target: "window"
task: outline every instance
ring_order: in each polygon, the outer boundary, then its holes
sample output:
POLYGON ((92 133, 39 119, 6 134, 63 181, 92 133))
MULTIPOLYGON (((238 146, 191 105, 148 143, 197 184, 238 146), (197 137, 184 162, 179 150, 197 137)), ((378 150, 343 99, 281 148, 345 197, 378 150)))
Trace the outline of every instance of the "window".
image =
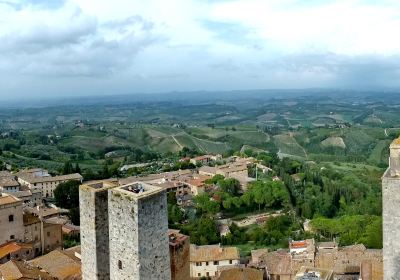
POLYGON ((202 276, 201 275, 201 273, 198 273, 198 277, 202 276))
POLYGON ((122 262, 120 259, 118 262, 118 268, 121 269, 122 269, 122 262))
POLYGON ((213 265, 214 264, 215 265, 219 265, 219 261, 214 261, 213 265))
POLYGON ((210 265, 209 264, 209 262, 206 262, 206 266, 210 265))
POLYGON ((207 278, 208 277, 210 276, 208 271, 206 274, 207 278))
POLYGON ((14 235, 10 235, 10 240, 14 240, 15 238, 15 236, 14 235))
POLYGON ((196 266, 201 266, 203 264, 200 262, 196 262, 196 266))
POLYGON ((232 264, 232 260, 229 260, 229 264, 232 264))
POLYGON ((47 232, 47 237, 50 237, 50 232, 47 232))
POLYGON ((14 220, 14 215, 9 215, 9 222, 13 222, 14 220))

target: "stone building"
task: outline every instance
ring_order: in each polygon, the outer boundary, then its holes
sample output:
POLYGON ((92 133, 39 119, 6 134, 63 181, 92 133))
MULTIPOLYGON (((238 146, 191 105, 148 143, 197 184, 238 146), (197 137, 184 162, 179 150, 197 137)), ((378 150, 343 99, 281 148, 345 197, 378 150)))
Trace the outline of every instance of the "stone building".
POLYGON ((190 250, 190 272, 192 278, 211 277, 218 276, 218 271, 222 268, 232 268, 240 264, 240 257, 238 248, 234 247, 222 247, 219 245, 209 245, 201 246, 191 245, 190 250))
POLYGON ((394 140, 390 146, 390 151, 389 166, 382 178, 382 188, 383 210, 382 217, 383 215, 383 245, 384 277, 385 280, 391 280, 398 279, 400 272, 400 244, 399 240, 400 232, 400 213, 399 209, 400 205, 400 137, 399 139, 394 140))
POLYGON ((123 279, 127 280, 132 279, 145 280, 150 279, 171 280, 168 234, 167 202, 165 189, 140 182, 133 182, 119 187, 117 182, 109 181, 99 181, 84 184, 80 188, 81 237, 82 275, 84 280, 105 279, 123 279))
POLYGON ((55 176, 51 176, 46 170, 42 169, 30 169, 28 170, 24 170, 18 173, 17 172, 18 181, 21 185, 25 185, 31 190, 40 190, 43 198, 54 198, 54 191, 60 183, 64 183, 70 181, 77 181, 82 182, 83 178, 79 173, 65 175, 55 176))
POLYGON ((109 245, 109 229, 108 206, 108 190, 119 186, 116 183, 107 181, 100 181, 98 182, 90 182, 81 186, 79 192, 80 210, 82 267, 82 275, 85 280, 104 279, 110 279, 109 245))
POLYGON ((183 235, 177 230, 169 230, 168 232, 169 238, 170 258, 171 276, 171 280, 185 280, 190 279, 190 240, 189 236, 183 235))
POLYGON ((9 241, 23 241, 23 218, 22 201, 9 194, 2 193, 0 189, 0 245, 9 241))
POLYGON ((108 200, 110 259, 110 280, 130 279, 145 280, 155 279, 164 280, 170 280, 171 276, 168 233, 167 204, 166 192, 163 188, 151 185, 141 182, 136 182, 131 184, 109 189, 108 200))

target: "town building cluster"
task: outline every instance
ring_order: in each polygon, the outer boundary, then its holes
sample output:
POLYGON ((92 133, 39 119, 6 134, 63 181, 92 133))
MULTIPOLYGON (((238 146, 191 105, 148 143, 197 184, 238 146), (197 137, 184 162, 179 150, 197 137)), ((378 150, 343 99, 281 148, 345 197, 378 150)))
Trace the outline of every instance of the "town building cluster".
MULTIPOLYGON (((317 242, 313 239, 289 241, 289 248, 272 251, 265 249, 253 250, 249 258, 241 258, 238 247, 214 245, 198 246, 190 243, 190 238, 179 231, 168 229, 168 216, 167 193, 174 192, 180 205, 190 206, 193 197, 207 191, 210 186, 205 182, 216 175, 237 179, 243 192, 252 179, 249 175, 249 164, 258 164, 251 158, 232 157, 224 162, 219 156, 206 155, 188 160, 199 167, 194 170, 182 170, 138 177, 86 182, 80 186, 80 208, 81 228, 65 223, 62 209, 44 207, 42 200, 53 197, 55 185, 68 180, 82 180, 79 174, 52 177, 44 169, 25 170, 15 175, 5 172, 0 173, 1 196, 0 203, 0 280, 21 279, 79 279, 90 280, 105 279, 148 280, 152 279, 181 280, 194 279, 237 280, 247 279, 258 280, 366 280, 393 279, 395 262, 398 247, 394 241, 400 232, 384 230, 384 245, 394 247, 387 251, 367 249, 362 243, 341 248, 337 241, 317 242), (81 246, 63 250, 63 234, 81 234, 81 246)), ((390 166, 383 179, 384 195, 399 186, 400 162, 400 140, 392 145, 390 166)), ((385 215, 397 217, 398 213, 386 209, 384 204, 384 224, 393 226, 392 218, 385 215)), ((391 203, 398 203, 397 196, 391 197, 391 203)), ((268 167, 256 166, 266 172, 270 171, 268 167)))

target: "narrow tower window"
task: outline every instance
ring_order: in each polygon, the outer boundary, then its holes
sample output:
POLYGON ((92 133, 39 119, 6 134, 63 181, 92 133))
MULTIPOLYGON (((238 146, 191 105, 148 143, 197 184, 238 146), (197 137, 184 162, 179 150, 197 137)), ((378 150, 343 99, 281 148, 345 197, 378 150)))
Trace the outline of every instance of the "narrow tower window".
POLYGON ((118 268, 121 269, 122 269, 122 262, 120 259, 118 262, 118 268))

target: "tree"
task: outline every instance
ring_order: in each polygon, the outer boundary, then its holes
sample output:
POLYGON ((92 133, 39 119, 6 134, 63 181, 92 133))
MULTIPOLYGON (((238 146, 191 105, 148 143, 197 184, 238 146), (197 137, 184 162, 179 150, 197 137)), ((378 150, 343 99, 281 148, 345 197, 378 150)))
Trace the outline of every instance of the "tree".
POLYGON ((61 183, 59 184, 54 191, 54 195, 56 202, 56 203, 59 207, 69 209, 79 207, 79 188, 80 182, 78 181, 67 181, 69 182, 61 183))
POLYGON ((74 171, 76 173, 81 173, 81 171, 80 167, 78 163, 76 163, 74 171))
POLYGON ((220 205, 218 202, 211 200, 208 194, 206 193, 202 193, 194 198, 195 204, 196 204, 196 208, 202 213, 205 213, 209 215, 214 215, 220 211, 220 205))
POLYGON ((62 173, 64 174, 64 175, 73 173, 73 167, 71 162, 70 161, 66 161, 68 162, 65 162, 62 173))

